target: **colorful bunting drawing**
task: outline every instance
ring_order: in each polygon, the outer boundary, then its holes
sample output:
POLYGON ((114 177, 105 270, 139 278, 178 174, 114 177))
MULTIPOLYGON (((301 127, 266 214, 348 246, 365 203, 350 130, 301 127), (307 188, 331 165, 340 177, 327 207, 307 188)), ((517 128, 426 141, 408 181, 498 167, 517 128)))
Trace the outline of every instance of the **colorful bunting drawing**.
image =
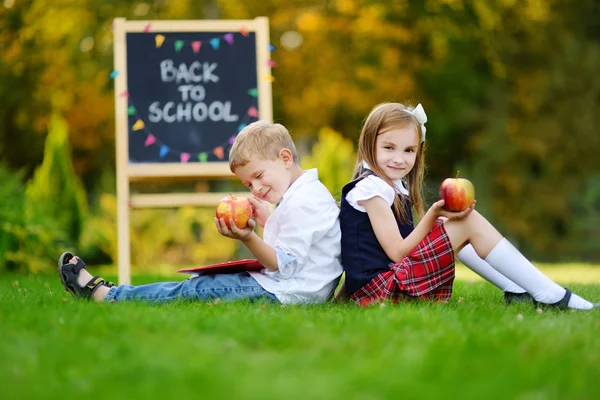
POLYGON ((174 47, 176 52, 182 51, 181 50, 182 48, 184 44, 185 43, 181 40, 176 40, 174 43, 174 47))
POLYGON ((217 158, 221 160, 224 159, 224 150, 222 146, 217 146, 213 151, 213 152, 217 157, 217 158))
POLYGON ((218 38, 214 38, 210 40, 210 44, 213 48, 214 50, 218 50, 220 46, 220 39, 218 38))
POLYGON ((160 158, 164 158, 164 157, 169 151, 169 147, 165 145, 161 145, 160 152, 159 154, 160 158))
POLYGON ((109 74, 110 79, 111 78, 112 79, 116 78, 119 74, 119 71, 117 70, 115 70, 113 71, 109 74))
POLYGON ((233 35, 232 33, 228 33, 223 36, 224 40, 230 45, 233 45, 234 41, 233 35))
POLYGON ((145 142, 145 147, 147 147, 155 143, 156 142, 156 138, 151 134, 149 134, 146 139, 145 142))
POLYGON ((251 106, 248 110, 247 114, 251 117, 258 118, 258 111, 255 106, 251 106))
MULTIPOLYGON (((221 46, 221 40, 225 41, 229 45, 234 45, 235 39, 234 33, 230 32, 218 37, 214 37, 207 40, 192 40, 194 41, 178 39, 174 40, 172 44, 175 52, 180 52, 186 45, 190 45, 194 53, 199 53, 203 42, 208 42, 213 50, 218 51, 221 46)), ((168 37, 158 33, 155 37, 155 44, 156 48, 161 48, 166 41, 173 40, 168 37)), ((247 28, 242 28, 239 33, 245 37, 249 36, 247 28)), ((147 27, 149 30, 149 25, 147 27)))
POLYGON ((166 39, 164 35, 157 35, 156 34, 155 39, 156 48, 160 48, 166 39))
POLYGON ((133 126, 133 130, 135 131, 142 130, 145 126, 144 122, 140 119, 138 119, 133 126))
POLYGON ((201 45, 202 44, 201 41, 193 41, 191 44, 192 48, 194 53, 198 53, 200 51, 201 45))

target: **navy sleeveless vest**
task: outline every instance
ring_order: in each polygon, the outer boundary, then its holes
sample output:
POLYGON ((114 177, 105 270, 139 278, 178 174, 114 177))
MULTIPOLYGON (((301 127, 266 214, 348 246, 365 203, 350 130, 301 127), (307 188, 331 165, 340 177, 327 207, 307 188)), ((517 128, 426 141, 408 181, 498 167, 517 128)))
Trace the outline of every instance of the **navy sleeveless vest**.
MULTIPOLYGON (((345 272, 345 282, 348 293, 352 294, 361 288, 382 272, 389 271, 391 261, 378 241, 372 227, 367 213, 356 210, 346 200, 347 195, 362 178, 346 184, 342 191, 342 199, 340 207, 341 247, 342 265, 345 272)), ((402 237, 406 238, 414 229, 409 197, 398 194, 409 212, 409 219, 404 223, 397 222, 402 237)))

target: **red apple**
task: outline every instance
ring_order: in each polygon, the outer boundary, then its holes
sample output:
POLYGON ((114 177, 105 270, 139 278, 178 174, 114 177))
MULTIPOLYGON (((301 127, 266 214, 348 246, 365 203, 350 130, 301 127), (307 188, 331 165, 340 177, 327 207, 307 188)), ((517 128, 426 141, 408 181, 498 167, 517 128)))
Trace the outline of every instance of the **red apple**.
POLYGON ((221 200, 217 205, 216 212, 216 217, 219 219, 223 218, 227 226, 230 228, 229 222, 232 218, 237 227, 241 229, 245 228, 252 214, 252 210, 251 205, 247 198, 239 196, 229 195, 221 200))
POLYGON ((458 173, 456 178, 448 178, 443 181, 440 187, 440 199, 444 200, 445 202, 444 208, 449 211, 454 212, 459 212, 465 210, 473 204, 475 197, 475 192, 473 184, 468 179, 458 178, 458 173))

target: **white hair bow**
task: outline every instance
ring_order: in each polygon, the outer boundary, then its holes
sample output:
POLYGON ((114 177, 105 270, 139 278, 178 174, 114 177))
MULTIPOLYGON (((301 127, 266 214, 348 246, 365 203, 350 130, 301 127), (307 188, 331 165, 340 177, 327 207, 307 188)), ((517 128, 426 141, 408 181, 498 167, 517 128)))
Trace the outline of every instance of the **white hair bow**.
POLYGON ((421 104, 419 103, 412 111, 408 111, 417 119, 421 126, 421 142, 425 141, 426 132, 426 128, 424 124, 427 122, 427 116, 421 104))

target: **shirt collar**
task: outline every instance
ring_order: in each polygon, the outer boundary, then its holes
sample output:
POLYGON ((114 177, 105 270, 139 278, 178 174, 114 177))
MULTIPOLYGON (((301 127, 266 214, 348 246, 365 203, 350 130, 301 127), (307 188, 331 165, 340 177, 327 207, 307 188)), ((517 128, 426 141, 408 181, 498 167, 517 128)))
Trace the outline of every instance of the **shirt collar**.
POLYGON ((319 179, 318 178, 318 170, 315 168, 304 171, 302 175, 296 179, 284 193, 282 196, 282 201, 287 197, 304 185, 319 179))
MULTIPOLYGON (((406 186, 405 185, 404 181, 400 180, 395 180, 392 182, 394 182, 399 192, 400 193, 404 195, 409 196, 409 193, 406 186)), ((371 170, 367 162, 363 160, 363 168, 371 170)))

